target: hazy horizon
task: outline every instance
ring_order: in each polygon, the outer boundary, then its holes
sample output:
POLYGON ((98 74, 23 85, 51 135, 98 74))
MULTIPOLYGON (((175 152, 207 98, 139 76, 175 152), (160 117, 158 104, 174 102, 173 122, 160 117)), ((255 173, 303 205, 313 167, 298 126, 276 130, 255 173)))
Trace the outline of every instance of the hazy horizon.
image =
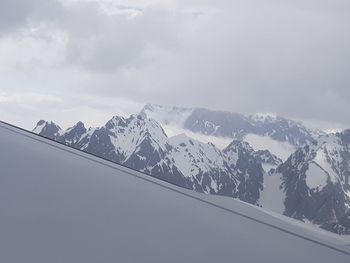
MULTIPOLYGON (((114 108, 109 104, 104 104, 105 111, 96 111, 88 106, 84 106, 78 109, 55 112, 44 112, 39 110, 34 112, 35 115, 31 115, 23 119, 14 117, 9 115, 4 117, 1 120, 11 124, 31 131, 40 120, 51 121, 57 124, 63 129, 67 129, 73 126, 78 122, 81 121, 88 127, 100 127, 106 124, 113 116, 119 116, 127 118, 135 114, 139 114, 144 107, 148 104, 159 105, 166 107, 193 108, 202 108, 213 111, 236 113, 247 116, 252 115, 267 115, 285 118, 301 123, 307 128, 332 133, 348 129, 346 126, 342 127, 321 121, 316 123, 314 120, 306 120, 290 118, 271 112, 254 112, 248 113, 203 107, 194 107, 178 105, 163 105, 159 103, 141 103, 120 99, 116 99, 116 102, 122 102, 123 106, 114 108), (89 114, 94 113, 93 116, 89 114)), ((1 101, 0 97, 0 103, 2 103, 6 100, 1 101)))

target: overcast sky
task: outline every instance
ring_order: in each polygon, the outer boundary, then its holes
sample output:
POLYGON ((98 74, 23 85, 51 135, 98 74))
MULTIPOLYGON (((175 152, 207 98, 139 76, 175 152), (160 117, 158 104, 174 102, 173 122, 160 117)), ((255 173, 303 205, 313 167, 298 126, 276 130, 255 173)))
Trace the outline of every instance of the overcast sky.
POLYGON ((149 102, 168 105, 197 106, 244 113, 269 112, 303 121, 309 125, 321 128, 350 128, 350 0, 295 0, 291 1, 271 0, 37 0, 0 0, 0 119, 29 128, 39 119, 53 119, 66 128, 78 120, 83 120, 89 125, 101 125, 114 114, 127 115, 140 110, 145 102, 149 102))

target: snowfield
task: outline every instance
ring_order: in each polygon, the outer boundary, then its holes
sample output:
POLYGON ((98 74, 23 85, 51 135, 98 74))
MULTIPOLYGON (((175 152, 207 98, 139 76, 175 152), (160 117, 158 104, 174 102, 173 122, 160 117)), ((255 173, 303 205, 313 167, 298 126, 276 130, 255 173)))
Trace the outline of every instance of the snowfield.
POLYGON ((350 250, 345 239, 318 229, 307 227, 288 219, 230 198, 206 195, 185 190, 148 176, 62 145, 7 125, 0 123, 0 163, 1 167, 0 180, 0 262, 13 263, 17 262, 36 263, 59 262, 71 263, 120 262, 291 262, 327 262, 350 263, 350 250))
POLYGON ((306 182, 307 186, 311 189, 315 189, 317 188, 322 189, 325 185, 326 187, 328 177, 325 171, 319 166, 315 163, 311 163, 309 166, 309 168, 306 173, 306 182))
POLYGON ((282 215, 284 211, 284 206, 285 194, 281 188, 282 180, 280 175, 270 175, 269 173, 265 173, 264 176, 264 189, 261 193, 260 199, 259 200, 259 204, 265 209, 278 213, 282 215))

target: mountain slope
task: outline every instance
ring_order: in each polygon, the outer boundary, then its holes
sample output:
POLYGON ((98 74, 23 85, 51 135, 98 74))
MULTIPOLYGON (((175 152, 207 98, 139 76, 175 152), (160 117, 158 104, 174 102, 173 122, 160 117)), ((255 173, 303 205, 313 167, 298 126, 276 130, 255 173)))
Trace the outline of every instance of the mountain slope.
POLYGON ((310 145, 305 146, 297 151, 284 163, 276 169, 275 175, 282 175, 282 186, 285 193, 285 209, 284 214, 291 217, 309 222, 338 233, 346 234, 350 234, 350 187, 349 183, 350 169, 350 131, 345 131, 342 133, 332 134, 321 137, 318 141, 310 145))
MULTIPOLYGON (((307 128, 298 122, 281 117, 267 114, 244 115, 237 113, 210 110, 201 108, 192 108, 168 107, 152 104, 148 104, 142 109, 141 114, 153 118, 163 125, 173 125, 192 132, 196 134, 202 134, 208 136, 213 136, 219 138, 229 138, 239 140, 244 140, 252 135, 270 138, 273 144, 277 145, 277 148, 285 149, 289 153, 287 157, 283 158, 286 154, 284 152, 278 157, 285 159, 293 152, 299 147, 310 143, 324 133, 317 130, 312 130, 307 128), (279 148, 278 145, 281 144, 279 148)), ((279 150, 273 153, 279 155, 279 150)), ((272 151, 273 146, 267 148, 272 151)))
MULTIPOLYGON (((258 204, 259 194, 262 187, 264 170, 262 165, 269 167, 279 160, 268 151, 262 152, 256 152, 246 143, 240 143, 236 142, 222 151, 210 143, 205 144, 190 138, 183 134, 172 138, 168 138, 161 126, 155 121, 148 118, 143 115, 133 115, 128 118, 115 116, 102 127, 86 129, 83 124, 79 123, 65 132, 61 131, 59 136, 55 136, 54 139, 74 147, 137 170, 186 188, 200 192, 230 196, 254 204, 258 204)), ((48 129, 38 126, 33 130, 46 137, 52 138, 52 133, 47 133, 48 129)))
POLYGON ((33 132, 38 134, 42 134, 46 137, 55 140, 59 137, 61 136, 64 131, 56 124, 51 121, 51 122, 46 121, 44 120, 40 120, 37 124, 33 131, 33 132))
POLYGON ((246 142, 239 140, 233 140, 225 149, 221 150, 211 143, 203 143, 190 138, 184 134, 168 138, 160 124, 144 115, 133 115, 128 118, 115 116, 102 127, 86 129, 81 122, 66 131, 59 130, 58 125, 51 122, 40 122, 34 130, 41 135, 55 140, 145 173, 182 187, 204 193, 228 196, 304 221, 341 234, 349 234, 350 226, 348 222, 349 206, 349 172, 350 152, 349 148, 350 136, 348 131, 340 134, 324 136, 296 151, 288 160, 284 162, 267 150, 256 151, 246 142))

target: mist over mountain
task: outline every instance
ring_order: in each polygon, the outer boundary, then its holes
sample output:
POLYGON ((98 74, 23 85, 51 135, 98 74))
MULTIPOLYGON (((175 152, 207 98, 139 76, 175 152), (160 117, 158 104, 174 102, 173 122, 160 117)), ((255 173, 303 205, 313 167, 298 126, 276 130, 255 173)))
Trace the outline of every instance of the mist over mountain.
POLYGON ((224 137, 238 139, 243 139, 250 134, 269 137, 274 140, 281 142, 286 142, 294 146, 301 146, 311 142, 316 138, 324 133, 318 130, 309 129, 299 122, 270 114, 265 114, 245 115, 238 113, 219 111, 215 111, 202 108, 167 107, 154 104, 148 104, 142 109, 141 113, 166 125, 171 124, 176 125, 193 132, 211 136, 224 137))

